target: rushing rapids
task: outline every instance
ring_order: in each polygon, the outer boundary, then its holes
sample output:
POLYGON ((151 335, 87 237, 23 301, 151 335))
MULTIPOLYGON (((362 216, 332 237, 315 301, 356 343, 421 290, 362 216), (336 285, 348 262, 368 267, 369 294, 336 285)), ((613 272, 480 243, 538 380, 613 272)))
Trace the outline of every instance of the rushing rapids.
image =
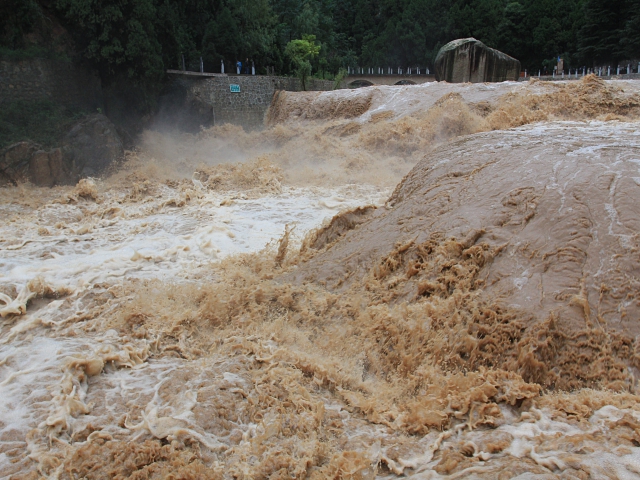
POLYGON ((263 131, 248 133, 238 127, 220 126, 190 137, 147 132, 137 152, 107 178, 82 180, 77 186, 42 189, 27 185, 0 189, 0 478, 397 478, 640 478, 639 314, 640 84, 587 77, 580 82, 449 85, 443 83, 319 93, 281 93, 275 97, 263 131))

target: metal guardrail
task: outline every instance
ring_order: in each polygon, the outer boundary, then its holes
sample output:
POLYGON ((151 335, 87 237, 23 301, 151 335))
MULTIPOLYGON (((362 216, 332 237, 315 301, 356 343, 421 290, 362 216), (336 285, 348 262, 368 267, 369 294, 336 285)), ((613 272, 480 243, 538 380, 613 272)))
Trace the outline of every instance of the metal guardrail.
POLYGON ((171 74, 177 74, 193 76, 210 77, 225 77, 229 75, 225 73, 211 73, 197 72, 182 70, 167 70, 166 73, 171 74))
MULTIPOLYGON (((522 77, 517 81, 528 81, 532 79, 540 80, 545 81, 573 81, 580 80, 585 77, 580 74, 577 78, 574 74, 570 76, 566 75, 565 76, 559 75, 554 76, 550 75, 535 75, 533 76, 522 77)), ((630 73, 632 74, 608 75, 602 75, 600 76, 596 75, 598 79, 609 80, 640 80, 640 73, 630 73)))
POLYGON ((349 76, 423 76, 434 75, 435 72, 431 72, 429 68, 416 67, 404 68, 400 67, 396 68, 390 67, 349 67, 347 72, 349 76))

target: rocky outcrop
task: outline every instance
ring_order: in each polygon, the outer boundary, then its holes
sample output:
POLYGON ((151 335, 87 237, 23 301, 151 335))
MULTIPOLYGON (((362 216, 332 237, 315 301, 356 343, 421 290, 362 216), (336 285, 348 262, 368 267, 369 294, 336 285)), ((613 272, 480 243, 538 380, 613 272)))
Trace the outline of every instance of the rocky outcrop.
POLYGON ((521 65, 519 61, 497 50, 488 47, 474 38, 453 40, 441 48, 435 60, 436 77, 437 81, 446 81, 450 83, 460 83, 469 82, 473 83, 515 81, 519 78, 521 65))
POLYGON ((12 145, 0 152, 0 186, 7 184, 17 185, 22 182, 30 182, 35 185, 49 187, 59 184, 73 183, 74 179, 69 176, 69 171, 65 166, 62 150, 58 147, 46 152, 40 145, 30 142, 20 142, 12 145))
POLYGON ((15 185, 20 181, 23 181, 28 175, 29 164, 32 156, 39 149, 39 145, 29 142, 21 142, 11 145, 0 152, 0 185, 8 183, 15 185))
POLYGON ((65 163, 74 184, 79 178, 99 175, 103 173, 113 164, 124 157, 124 150, 122 142, 114 126, 107 117, 101 114, 96 114, 86 117, 71 128, 64 138, 62 149, 65 163))
POLYGON ((32 142, 19 142, 8 147, 0 152, 0 185, 7 184, 16 185, 21 182, 28 181, 38 186, 50 186, 62 184, 75 184, 80 178, 100 175, 124 156, 123 144, 113 125, 104 115, 97 114, 86 117, 73 126, 63 139, 62 147, 46 151, 39 145, 32 142))
POLYGON ((35 152, 31 158, 29 164, 29 176, 32 183, 38 186, 45 186, 50 187, 57 184, 68 183, 68 181, 65 182, 65 172, 63 168, 63 158, 61 148, 56 148, 48 152, 41 150, 35 152))

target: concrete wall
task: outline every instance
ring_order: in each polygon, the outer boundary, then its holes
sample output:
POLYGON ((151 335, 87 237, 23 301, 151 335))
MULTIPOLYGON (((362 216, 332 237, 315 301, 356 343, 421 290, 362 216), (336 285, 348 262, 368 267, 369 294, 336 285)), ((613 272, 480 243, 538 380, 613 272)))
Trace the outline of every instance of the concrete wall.
MULTIPOLYGON (((212 123, 216 125, 226 123, 237 124, 250 129, 263 127, 264 116, 271 102, 275 90, 301 91, 300 79, 292 77, 258 76, 242 75, 191 75, 171 74, 175 77, 174 81, 187 90, 187 102, 193 108, 194 104, 211 108, 212 123), (229 87, 233 84, 240 86, 240 93, 231 92, 229 87)), ((307 84, 307 90, 327 91, 333 89, 333 81, 310 79, 307 84)))
POLYGON ((30 59, 19 61, 0 61, 0 103, 15 100, 30 100, 46 98, 64 105, 89 111, 93 111, 102 105, 102 92, 100 79, 96 74, 85 68, 74 63, 57 60, 39 59, 30 59))

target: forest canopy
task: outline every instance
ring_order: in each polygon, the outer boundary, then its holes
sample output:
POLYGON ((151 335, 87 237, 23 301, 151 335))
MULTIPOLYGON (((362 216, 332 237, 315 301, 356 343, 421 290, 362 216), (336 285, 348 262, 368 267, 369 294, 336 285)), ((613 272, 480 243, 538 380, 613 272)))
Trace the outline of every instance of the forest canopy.
POLYGON ((296 56, 287 53, 287 44, 314 36, 319 51, 306 59, 314 75, 331 77, 344 67, 431 67, 439 47, 454 39, 471 36, 520 60, 523 68, 533 72, 552 65, 558 56, 562 56, 567 67, 610 65, 640 58, 640 3, 636 0, 268 0, 120 0, 114 3, 95 0, 5 0, 0 7, 0 53, 29 50, 36 39, 51 45, 52 25, 60 25, 71 40, 74 53, 99 69, 103 79, 126 77, 144 82, 160 80, 167 69, 181 69, 183 58, 187 69, 199 70, 201 57, 206 71, 219 72, 222 60, 230 68, 239 60, 252 59, 259 74, 271 67, 279 74, 293 74, 302 67, 296 56))

